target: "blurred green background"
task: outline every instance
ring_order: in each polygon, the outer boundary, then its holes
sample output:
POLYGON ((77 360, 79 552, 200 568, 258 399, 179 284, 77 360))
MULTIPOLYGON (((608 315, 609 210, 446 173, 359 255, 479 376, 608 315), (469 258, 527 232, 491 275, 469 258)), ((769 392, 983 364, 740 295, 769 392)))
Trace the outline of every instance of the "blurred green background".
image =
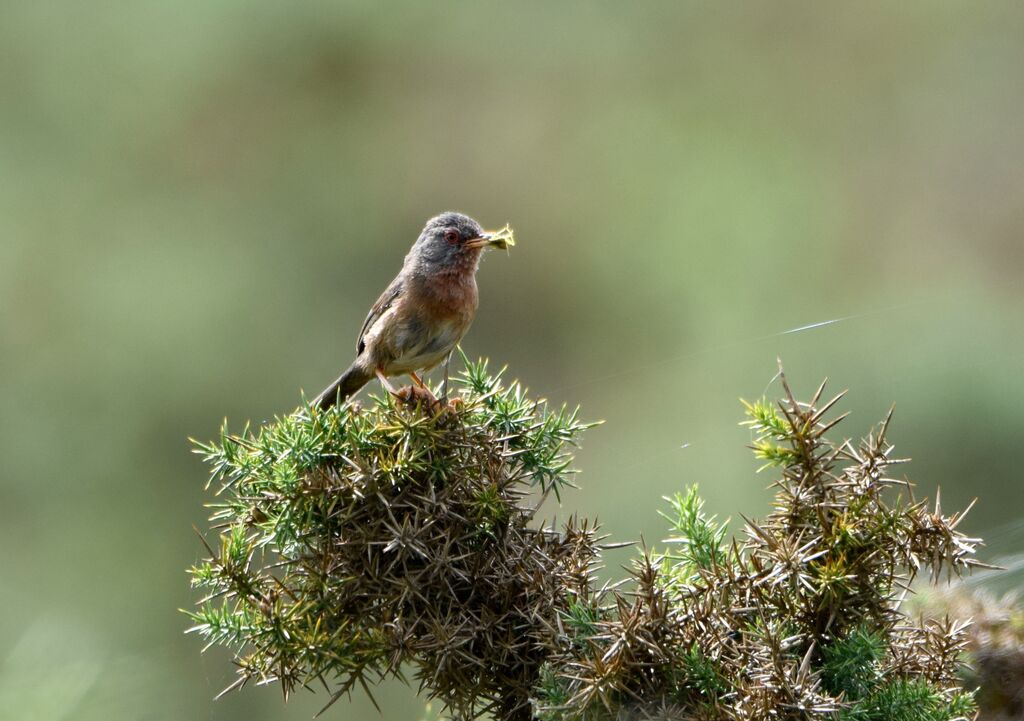
MULTIPOLYGON (((565 496, 560 518, 574 511, 598 517, 615 540, 662 538, 659 497, 699 481, 711 511, 734 518, 766 511, 768 475, 755 476, 737 398, 761 396, 781 356, 796 390, 807 395, 826 374, 850 393, 845 434, 861 435, 894 403, 897 452, 916 458, 907 471, 929 496, 939 484, 948 509, 982 498, 966 527, 993 540, 988 558, 1024 547, 1019 461, 1024 400, 1024 4, 1017 2, 792 3, 284 3, 264 1, 19 2, 0 4, 0 537, 0 710, 10 719, 308 719, 327 697, 299 697, 284 705, 275 686, 211 700, 233 678, 229 657, 182 635, 192 597, 184 571, 201 553, 190 525, 205 526, 204 468, 185 439, 213 437, 223 417, 260 423, 319 390, 348 363, 365 311, 394 273, 426 218, 444 209, 461 209, 491 226, 513 223, 519 244, 508 256, 493 252, 480 268, 481 308, 464 346, 470 355, 487 355, 552 401, 583 405, 585 417, 608 421, 589 433, 579 457, 581 491, 565 496), (840 317, 841 322, 788 335, 783 331, 840 317)), ((417 721, 425 703, 397 684, 379 693, 384 719, 417 721)), ((334 720, 378 717, 361 693, 328 712, 334 720)), ((618 551, 607 574, 630 556, 618 551)))

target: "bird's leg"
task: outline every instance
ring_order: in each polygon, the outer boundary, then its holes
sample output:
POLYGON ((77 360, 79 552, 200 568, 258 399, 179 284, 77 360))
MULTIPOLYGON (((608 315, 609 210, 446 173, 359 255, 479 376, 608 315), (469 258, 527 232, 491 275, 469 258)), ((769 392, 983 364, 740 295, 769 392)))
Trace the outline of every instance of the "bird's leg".
POLYGON ((449 379, 449 369, 452 352, 450 351, 446 357, 444 363, 444 372, 442 390, 442 401, 446 406, 448 403, 449 379))
POLYGON ((390 394, 395 395, 397 394, 396 390, 393 387, 389 382, 381 369, 375 369, 375 374, 381 383, 390 394))
POLYGON ((416 384, 421 388, 425 387, 423 380, 413 371, 409 371, 409 375, 416 384))

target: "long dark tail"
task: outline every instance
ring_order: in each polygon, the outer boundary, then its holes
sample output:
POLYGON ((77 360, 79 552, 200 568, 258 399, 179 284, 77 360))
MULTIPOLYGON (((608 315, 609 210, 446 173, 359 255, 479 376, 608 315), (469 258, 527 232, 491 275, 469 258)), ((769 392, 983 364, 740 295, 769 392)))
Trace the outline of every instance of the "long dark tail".
POLYGON ((373 374, 360 367, 354 363, 337 379, 320 394, 312 403, 320 409, 324 410, 343 402, 359 390, 372 379, 373 374))

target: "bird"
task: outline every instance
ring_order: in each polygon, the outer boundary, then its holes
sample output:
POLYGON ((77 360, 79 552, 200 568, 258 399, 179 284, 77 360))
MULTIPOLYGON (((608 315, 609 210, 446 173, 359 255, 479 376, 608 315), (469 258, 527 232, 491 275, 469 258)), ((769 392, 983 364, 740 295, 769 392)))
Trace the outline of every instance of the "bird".
POLYGON ((491 247, 506 248, 514 243, 508 225, 500 231, 487 231, 472 217, 448 210, 428 220, 406 257, 400 271, 369 310, 358 336, 355 359, 341 375, 314 399, 311 405, 323 410, 342 404, 376 376, 391 394, 397 393, 386 379, 407 373, 421 389, 424 385, 417 371, 426 372, 445 362, 444 396, 447 395, 448 365, 452 351, 471 327, 478 304, 476 274, 484 249, 491 247))

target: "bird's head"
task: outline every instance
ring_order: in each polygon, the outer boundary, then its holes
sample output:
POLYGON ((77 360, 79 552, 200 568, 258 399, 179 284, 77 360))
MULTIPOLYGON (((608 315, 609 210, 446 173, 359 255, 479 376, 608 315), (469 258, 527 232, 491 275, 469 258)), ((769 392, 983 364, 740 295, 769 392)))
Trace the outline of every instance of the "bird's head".
POLYGON ((423 272, 460 271, 475 272, 481 252, 488 247, 507 247, 509 241, 499 233, 484 230, 476 220, 458 212, 445 212, 429 220, 426 224, 406 260, 415 263, 423 272))

